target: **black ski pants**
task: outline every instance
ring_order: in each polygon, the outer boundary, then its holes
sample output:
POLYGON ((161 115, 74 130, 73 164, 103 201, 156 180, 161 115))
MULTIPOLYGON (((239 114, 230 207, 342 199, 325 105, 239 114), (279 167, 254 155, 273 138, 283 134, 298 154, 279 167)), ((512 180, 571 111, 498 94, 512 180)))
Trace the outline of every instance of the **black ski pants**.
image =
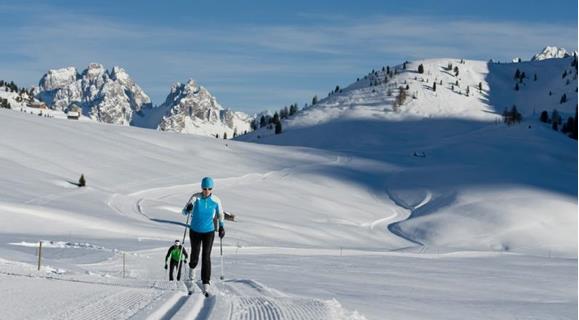
POLYGON ((199 254, 202 247, 201 274, 201 279, 203 284, 209 284, 211 275, 211 253, 213 245, 215 232, 213 231, 205 233, 198 233, 192 230, 189 232, 191 247, 190 266, 193 270, 198 264, 199 260, 199 254))
POLYGON ((176 261, 170 258, 169 280, 171 281, 175 280, 174 279, 173 273, 175 269, 178 269, 177 274, 177 281, 180 281, 181 273, 182 266, 183 262, 179 266, 179 261, 176 261))

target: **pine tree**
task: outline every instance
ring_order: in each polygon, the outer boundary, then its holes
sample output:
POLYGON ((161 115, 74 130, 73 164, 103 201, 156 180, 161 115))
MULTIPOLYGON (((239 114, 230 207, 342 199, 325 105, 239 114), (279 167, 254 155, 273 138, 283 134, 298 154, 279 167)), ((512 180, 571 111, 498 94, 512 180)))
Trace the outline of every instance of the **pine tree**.
POLYGON ((316 94, 312 99, 312 105, 316 105, 318 101, 318 98, 316 94))
POLYGON ((541 112, 540 117, 540 121, 546 123, 550 122, 549 121, 549 119, 548 112, 545 110, 541 112))
POLYGON ((458 76, 459 74, 459 70, 458 66, 455 66, 454 69, 455 76, 458 76))
POLYGON ((567 98, 566 94, 563 94, 560 100, 560 104, 566 103, 567 102, 567 98))
POLYGON ((482 92, 482 82, 479 82, 478 88, 479 86, 479 92, 482 92))
POLYGON ((563 126, 561 132, 562 132, 570 136, 572 135, 574 123, 574 118, 569 116, 566 122, 563 126))
POLYGON ((567 73, 567 71, 565 70, 562 75, 563 80, 565 77, 566 79, 567 73))
POLYGON ((275 134, 281 134, 282 132, 282 124, 281 122, 277 122, 275 126, 275 134))
POLYGON ((515 86, 515 91, 519 91, 519 85, 517 82, 515 86))
POLYGON ((277 112, 276 112, 273 117, 273 123, 276 124, 280 122, 280 118, 277 112))
POLYGON ((223 137, 223 139, 226 139, 224 140, 228 139, 227 132, 224 132, 223 137))
POLYGON ((436 92, 436 82, 434 82, 433 85, 433 91, 436 92))
POLYGON ((260 119, 260 128, 265 126, 267 125, 265 115, 262 115, 260 119))
POLYGON ((336 87, 334 91, 336 93, 337 93, 341 90, 340 89, 339 85, 336 85, 336 87))
POLYGON ((424 69, 423 64, 420 64, 418 67, 418 72, 419 74, 423 74, 424 73, 424 69))
POLYGON ((552 124, 552 129, 556 131, 558 131, 558 122, 554 121, 552 124))
POLYGON ((295 104, 294 104, 290 106, 289 115, 292 116, 297 113, 298 109, 297 103, 295 104))
POLYGON ((79 178, 78 185, 80 187, 85 187, 86 185, 86 181, 84 175, 85 174, 81 174, 81 177, 79 178))

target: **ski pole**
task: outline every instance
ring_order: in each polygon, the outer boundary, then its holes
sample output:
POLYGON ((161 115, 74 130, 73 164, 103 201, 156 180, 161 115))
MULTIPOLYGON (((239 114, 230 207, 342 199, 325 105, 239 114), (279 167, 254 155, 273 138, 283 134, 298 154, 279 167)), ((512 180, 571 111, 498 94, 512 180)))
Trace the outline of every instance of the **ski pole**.
MULTIPOLYGON (((183 259, 182 259, 184 247, 185 245, 185 240, 187 232, 189 221, 190 215, 191 214, 187 213, 187 217, 185 225, 185 227, 181 244, 181 250, 179 258, 179 262, 177 270, 177 275, 180 275, 181 271, 182 263, 183 259)), ((193 197, 193 195, 192 194, 190 198, 187 202, 185 206, 186 206, 189 204, 193 197)))
POLYGON ((223 252, 222 243, 222 239, 220 236, 220 251, 221 267, 221 274, 220 279, 223 280, 224 280, 224 272, 223 267, 224 269, 223 258, 223 252))

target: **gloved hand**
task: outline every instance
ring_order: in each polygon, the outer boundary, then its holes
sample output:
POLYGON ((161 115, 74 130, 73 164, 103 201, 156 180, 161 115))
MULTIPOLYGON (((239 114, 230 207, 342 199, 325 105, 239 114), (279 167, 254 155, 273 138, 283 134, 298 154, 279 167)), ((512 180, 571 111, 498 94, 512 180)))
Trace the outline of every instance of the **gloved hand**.
POLYGON ((221 227, 220 225, 219 229, 218 234, 219 232, 219 237, 222 238, 225 236, 225 231, 222 225, 221 227))
POLYGON ((168 269, 168 265, 166 263, 164 266, 164 269, 168 269))
POLYGON ((192 203, 188 203, 186 207, 186 211, 192 211, 193 207, 192 203))

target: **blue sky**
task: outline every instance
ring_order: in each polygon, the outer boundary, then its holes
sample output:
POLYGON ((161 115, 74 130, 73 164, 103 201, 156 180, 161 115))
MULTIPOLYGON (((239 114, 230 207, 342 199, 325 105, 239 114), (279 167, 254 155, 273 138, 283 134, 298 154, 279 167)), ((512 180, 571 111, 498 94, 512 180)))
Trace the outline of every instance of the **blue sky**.
POLYGON ((16 1, 0 3, 2 42, 0 53, 0 79, 11 80, 22 86, 36 85, 41 76, 49 69, 74 65, 81 72, 90 62, 98 62, 110 69, 116 65, 122 66, 157 104, 162 103, 174 81, 184 82, 192 78, 212 92, 223 106, 250 113, 268 109, 277 109, 295 102, 301 106, 315 95, 324 96, 337 85, 345 86, 375 68, 421 58, 451 57, 487 60, 491 58, 506 61, 519 56, 527 59, 547 44, 577 50, 577 1, 554 1, 539 3, 532 1, 328 1, 189 1, 16 1))

